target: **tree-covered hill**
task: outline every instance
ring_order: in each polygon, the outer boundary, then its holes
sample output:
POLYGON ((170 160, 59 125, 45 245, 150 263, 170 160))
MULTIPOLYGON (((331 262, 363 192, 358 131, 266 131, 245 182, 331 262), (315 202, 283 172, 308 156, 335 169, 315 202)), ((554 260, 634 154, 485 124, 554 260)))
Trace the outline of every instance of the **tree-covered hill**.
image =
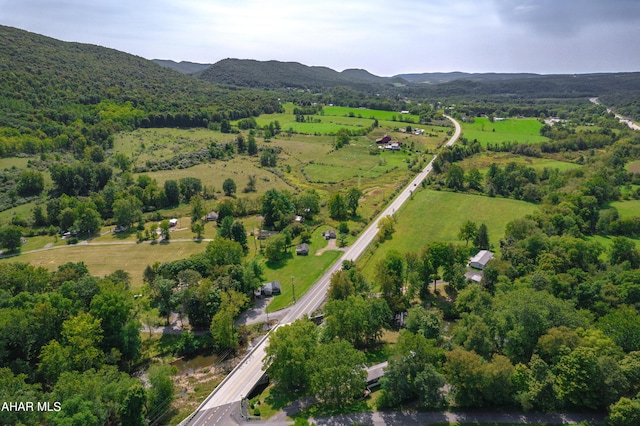
POLYGON ((23 151, 31 153, 57 149, 83 149, 82 145, 104 144, 113 132, 124 128, 178 126, 183 127, 206 126, 212 122, 245 117, 279 110, 277 96, 264 92, 227 90, 162 67, 152 61, 111 49, 93 45, 64 42, 10 27, 0 26, 0 152, 0 157, 23 151))
POLYGON ((264 61, 237 59, 227 58, 216 63, 201 73, 200 78, 206 81, 243 87, 278 88, 285 88, 289 87, 296 88, 319 89, 338 86, 346 86, 363 90, 370 90, 372 85, 392 85, 393 79, 375 76, 364 70, 346 70, 341 73, 327 67, 309 66, 294 62, 264 61))
POLYGON ((205 64, 197 63, 186 61, 176 62, 172 60, 153 59, 153 61, 162 67, 172 69, 181 73, 186 74, 193 74, 204 70, 213 64, 205 64))
POLYGON ((415 97, 447 98, 458 97, 490 96, 514 99, 569 98, 583 98, 636 91, 640 88, 640 73, 611 73, 568 75, 545 75, 525 73, 514 74, 504 73, 484 73, 474 74, 458 72, 439 73, 402 74, 391 77, 380 77, 361 69, 349 69, 339 72, 326 67, 309 66, 294 62, 264 61, 237 59, 225 59, 220 61, 198 74, 199 78, 211 82, 241 87, 326 89, 341 86, 363 91, 415 97))

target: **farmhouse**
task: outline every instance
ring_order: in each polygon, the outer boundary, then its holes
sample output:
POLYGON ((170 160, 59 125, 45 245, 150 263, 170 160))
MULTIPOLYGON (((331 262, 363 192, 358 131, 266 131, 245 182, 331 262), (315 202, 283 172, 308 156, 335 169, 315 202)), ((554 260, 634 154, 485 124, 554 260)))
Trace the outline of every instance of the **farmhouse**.
POLYGON ((382 138, 376 139, 376 144, 387 144, 391 142, 392 140, 393 139, 389 136, 385 134, 382 138))
POLYGON ((305 255, 305 256, 309 254, 309 245, 305 243, 297 245, 296 250, 296 255, 305 255))
POLYGON ((486 250, 481 250, 475 256, 470 259, 469 265, 473 268, 480 269, 484 269, 489 261, 493 258, 493 252, 486 250))
POLYGON ((384 149, 387 150, 391 150, 396 151, 400 150, 400 144, 398 143, 391 143, 386 145, 385 145, 384 149))
POLYGON ((332 229, 333 230, 327 230, 322 232, 322 236, 327 240, 334 239, 336 239, 336 231, 332 229))

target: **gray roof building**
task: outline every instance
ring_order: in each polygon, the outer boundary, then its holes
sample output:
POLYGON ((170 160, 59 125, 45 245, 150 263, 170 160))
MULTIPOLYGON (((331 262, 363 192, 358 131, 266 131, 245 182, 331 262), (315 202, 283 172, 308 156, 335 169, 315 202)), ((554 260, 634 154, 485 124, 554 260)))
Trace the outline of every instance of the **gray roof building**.
POLYGON ((485 250, 480 250, 475 256, 470 259, 469 265, 473 268, 480 269, 484 269, 489 261, 493 259, 494 255, 491 251, 485 250))

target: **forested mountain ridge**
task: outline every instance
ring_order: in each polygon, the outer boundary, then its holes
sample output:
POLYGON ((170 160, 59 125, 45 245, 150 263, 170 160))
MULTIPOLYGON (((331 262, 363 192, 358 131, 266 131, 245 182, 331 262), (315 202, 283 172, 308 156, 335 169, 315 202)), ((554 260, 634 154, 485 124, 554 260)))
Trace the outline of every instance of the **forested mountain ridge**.
POLYGON ((193 74, 205 70, 213 64, 206 64, 196 63, 188 61, 183 61, 177 62, 172 60, 154 59, 153 58, 153 62, 165 68, 169 68, 184 74, 193 74))
POLYGON ((216 63, 202 72, 198 77, 204 80, 215 83, 226 84, 243 87, 278 88, 292 87, 297 88, 318 89, 339 86, 347 86, 363 90, 371 90, 372 84, 379 85, 391 85, 395 80, 391 78, 375 76, 364 70, 357 70, 351 69, 338 72, 327 67, 309 66, 294 62, 262 61, 227 58, 216 63))
POLYGON ((278 110, 279 106, 276 96, 267 92, 228 90, 161 67, 153 62, 136 56, 99 46, 61 41, 10 27, 0 26, 0 38, 4 41, 0 46, 0 156, 21 152, 32 153, 57 149, 71 149, 81 152, 85 145, 104 144, 110 135, 123 128, 176 126, 185 127, 205 127, 211 122, 219 122, 226 118, 240 118, 278 110))

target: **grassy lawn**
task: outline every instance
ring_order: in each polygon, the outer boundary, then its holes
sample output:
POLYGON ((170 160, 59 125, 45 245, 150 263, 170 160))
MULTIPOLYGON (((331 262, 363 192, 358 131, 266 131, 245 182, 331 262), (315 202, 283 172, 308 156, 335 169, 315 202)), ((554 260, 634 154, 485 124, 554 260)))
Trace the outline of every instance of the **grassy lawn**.
POLYGON ((293 301, 293 294, 291 282, 293 276, 296 300, 303 296, 306 292, 324 272, 342 253, 341 251, 331 250, 326 251, 319 256, 315 255, 317 251, 326 247, 327 241, 322 237, 321 232, 329 228, 325 226, 317 229, 313 232, 310 246, 310 252, 308 256, 295 256, 295 247, 291 248, 288 258, 280 262, 274 263, 268 261, 263 263, 265 280, 270 281, 276 280, 280 281, 282 293, 274 297, 267 309, 270 313, 290 305, 293 301))
POLYGON ((401 118, 410 120, 415 123, 419 123, 419 116, 410 114, 400 114, 400 112, 392 111, 373 110, 362 108, 356 108, 333 106, 325 106, 321 112, 326 116, 348 116, 351 114, 356 117, 393 121, 401 121, 401 118))
POLYGON ((511 162, 539 169, 549 168, 564 171, 582 167, 581 165, 574 163, 546 158, 527 157, 510 153, 486 151, 468 158, 459 163, 463 169, 467 171, 474 167, 484 174, 493 163, 503 166, 511 162))
POLYGON ((155 262, 165 262, 188 257, 196 253, 204 251, 207 243, 189 242, 172 242, 159 244, 147 244, 99 245, 95 244, 79 245, 71 245, 55 249, 26 254, 2 260, 16 262, 28 262, 35 266, 41 266, 53 271, 60 265, 69 262, 84 262, 93 276, 104 276, 110 274, 119 269, 125 270, 131 274, 132 284, 132 290, 134 291, 142 286, 142 274, 146 266, 155 262))
POLYGON ((374 275, 375 264, 391 250, 396 250, 402 253, 419 250, 426 244, 436 241, 464 244, 457 236, 460 226, 467 220, 471 220, 479 224, 483 223, 487 224, 490 241, 498 252, 499 240, 503 235, 506 225, 510 221, 536 211, 537 205, 511 199, 499 198, 492 198, 483 196, 432 190, 423 190, 416 193, 413 199, 408 201, 396 214, 397 221, 393 237, 379 246, 373 254, 365 254, 360 263, 366 275, 370 278, 374 275))
POLYGON ((490 122, 488 118, 479 117, 474 119, 473 123, 462 122, 463 135, 467 140, 472 141, 477 138, 481 145, 486 147, 487 143, 499 143, 505 141, 524 143, 540 143, 549 139, 540 135, 540 130, 543 125, 537 119, 531 118, 519 119, 515 118, 511 118, 500 121, 490 122))
POLYGON ((638 173, 640 173, 640 160, 638 161, 629 162, 626 166, 626 169, 631 172, 638 173))
POLYGON ((286 189, 291 189, 286 182, 276 175, 268 170, 260 167, 257 159, 244 156, 238 156, 228 161, 217 161, 213 163, 208 163, 196 165, 190 168, 141 173, 156 180, 159 188, 163 188, 165 180, 179 180, 186 177, 196 177, 201 179, 203 185, 212 186, 221 193, 223 181, 228 178, 233 179, 236 184, 238 194, 241 194, 243 189, 247 185, 250 175, 256 175, 256 189, 259 194, 265 192, 269 189, 274 188, 279 190, 286 189))
POLYGON ((143 166, 147 160, 159 160, 172 157, 178 154, 207 147, 213 142, 224 143, 235 139, 234 135, 226 134, 202 128, 196 129, 158 128, 145 129, 141 128, 131 132, 124 132, 116 134, 114 138, 114 152, 123 153, 133 159, 133 165, 143 166))
MULTIPOLYGON (((611 246, 613 241, 614 236, 592 235, 594 236, 589 236, 585 238, 588 241, 595 241, 601 244, 606 249, 600 256, 601 259, 604 260, 608 259, 608 254, 609 256, 608 250, 611 246)), ((635 242, 636 248, 640 249, 640 237, 625 237, 635 242)))
POLYGON ((618 212, 621 217, 640 216, 640 200, 628 200, 626 201, 616 201, 609 204, 612 207, 616 208, 618 212))

